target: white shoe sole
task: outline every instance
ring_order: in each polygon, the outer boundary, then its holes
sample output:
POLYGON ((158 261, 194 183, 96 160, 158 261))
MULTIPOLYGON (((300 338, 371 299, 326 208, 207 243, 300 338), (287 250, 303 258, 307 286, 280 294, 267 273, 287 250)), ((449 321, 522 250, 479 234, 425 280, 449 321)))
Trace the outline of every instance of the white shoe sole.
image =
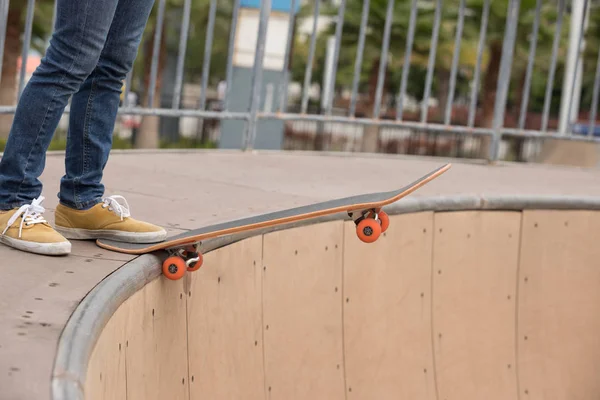
POLYGON ((8 246, 27 252, 44 255, 66 255, 71 253, 71 243, 67 242, 43 243, 34 242, 17 239, 4 235, 0 237, 0 242, 8 246))
POLYGON ((61 234, 67 239, 78 240, 105 239, 133 243, 154 243, 162 241, 166 238, 167 233, 164 230, 156 232, 133 232, 110 230, 92 230, 55 226, 55 230, 61 234))

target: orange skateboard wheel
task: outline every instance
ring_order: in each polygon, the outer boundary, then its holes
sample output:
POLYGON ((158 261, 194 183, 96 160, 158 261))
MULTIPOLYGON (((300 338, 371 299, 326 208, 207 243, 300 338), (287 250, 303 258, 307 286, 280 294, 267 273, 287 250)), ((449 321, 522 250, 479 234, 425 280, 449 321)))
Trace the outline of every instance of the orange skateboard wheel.
POLYGON ((371 243, 376 241, 379 237, 382 231, 382 228, 379 222, 374 219, 370 218, 366 218, 361 221, 357 226, 357 235, 360 240, 366 243, 371 243))
POLYGON ((381 225, 381 229, 382 233, 386 231, 388 228, 390 223, 388 214, 382 211, 380 212, 379 212, 378 216, 380 220, 381 225))
POLYGON ((186 271, 186 265, 183 259, 179 257, 175 256, 171 256, 166 259, 163 263, 162 270, 165 277, 171 280, 176 280, 181 279, 184 275, 186 271))
POLYGON ((197 253, 197 258, 198 256, 199 260, 193 263, 189 266, 188 266, 187 270, 191 272, 197 271, 202 266, 203 262, 203 256, 201 253, 197 253))

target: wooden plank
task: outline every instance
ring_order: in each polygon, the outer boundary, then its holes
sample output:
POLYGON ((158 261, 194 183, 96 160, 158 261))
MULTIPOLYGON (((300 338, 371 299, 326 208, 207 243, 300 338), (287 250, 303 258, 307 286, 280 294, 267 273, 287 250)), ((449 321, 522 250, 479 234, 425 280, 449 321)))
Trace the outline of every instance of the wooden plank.
POLYGON ((202 268, 191 275, 191 283, 188 295, 188 326, 191 399, 265 399, 263 357, 261 287, 262 237, 258 236, 228 246, 207 254, 202 268))
POLYGON ((433 212, 390 216, 390 228, 373 244, 361 243, 356 236, 356 228, 353 222, 345 223, 344 263, 344 332, 347 399, 435 399, 435 392, 431 335, 431 266, 433 227, 433 212))
POLYGON ((433 264, 433 338, 439 399, 453 400, 464 399, 514 399, 517 394, 515 363, 515 300, 521 215, 517 212, 488 212, 470 211, 460 212, 437 213, 435 217, 433 264))
POLYGON ((88 366, 85 387, 85 398, 91 400, 123 400, 127 399, 126 384, 125 355, 125 345, 126 343, 125 332, 126 325, 129 314, 129 304, 126 300, 117 310, 110 319, 104 328, 92 352, 88 366))
POLYGON ((522 398, 551 400, 556 399, 598 399, 600 395, 600 382, 597 372, 600 368, 600 341, 598 337, 600 326, 600 249, 598 242, 600 227, 600 211, 524 211, 523 232, 519 286, 518 338, 520 387, 522 398))
POLYGON ((184 280, 171 281, 161 276, 147 285, 130 298, 130 312, 127 324, 126 341, 127 400, 140 399, 146 400, 179 399, 187 400, 189 392, 188 381, 188 363, 186 317, 186 301, 184 289, 184 280))
POLYGON ((264 238, 263 306, 265 373, 268 398, 289 400, 296 399, 344 399, 342 303, 342 263, 343 221, 335 221, 267 234, 264 238))

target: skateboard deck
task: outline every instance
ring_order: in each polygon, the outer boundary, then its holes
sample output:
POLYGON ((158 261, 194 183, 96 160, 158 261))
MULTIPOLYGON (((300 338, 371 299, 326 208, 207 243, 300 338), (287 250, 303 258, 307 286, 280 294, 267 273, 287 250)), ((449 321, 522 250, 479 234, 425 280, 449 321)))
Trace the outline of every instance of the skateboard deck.
POLYGON ((384 192, 364 194, 322 202, 207 226, 172 236, 160 242, 154 243, 131 243, 105 239, 96 239, 98 246, 109 250, 134 255, 138 255, 161 250, 166 250, 170 255, 163 265, 163 274, 170 279, 180 279, 187 271, 196 271, 202 265, 202 256, 198 250, 201 242, 207 239, 300 221, 341 212, 345 212, 353 219, 357 226, 357 235, 362 242, 370 243, 375 241, 389 227, 389 220, 387 214, 381 210, 383 206, 396 202, 444 173, 450 168, 452 164, 445 164, 404 187, 397 190, 384 192))

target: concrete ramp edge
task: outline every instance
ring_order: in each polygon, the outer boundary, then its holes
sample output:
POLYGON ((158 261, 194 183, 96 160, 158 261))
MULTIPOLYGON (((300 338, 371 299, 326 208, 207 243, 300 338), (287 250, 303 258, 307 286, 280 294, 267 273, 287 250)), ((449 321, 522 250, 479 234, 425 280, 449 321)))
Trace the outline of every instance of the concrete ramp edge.
MULTIPOLYGON (((108 321, 122 303, 161 275, 162 253, 144 255, 136 258, 115 271, 94 287, 76 308, 63 330, 57 348, 50 388, 52 400, 81 400, 85 398, 84 391, 88 365, 94 347, 108 321)), ((431 211, 507 210, 520 211, 530 209, 543 210, 600 210, 600 197, 550 196, 494 196, 464 195, 460 196, 417 197, 404 199, 386 208, 386 212, 391 215, 431 211)), ((246 238, 260 235, 274 231, 348 218, 343 213, 279 227, 253 231, 249 234, 228 236, 204 243, 202 251, 206 253, 246 238)))

